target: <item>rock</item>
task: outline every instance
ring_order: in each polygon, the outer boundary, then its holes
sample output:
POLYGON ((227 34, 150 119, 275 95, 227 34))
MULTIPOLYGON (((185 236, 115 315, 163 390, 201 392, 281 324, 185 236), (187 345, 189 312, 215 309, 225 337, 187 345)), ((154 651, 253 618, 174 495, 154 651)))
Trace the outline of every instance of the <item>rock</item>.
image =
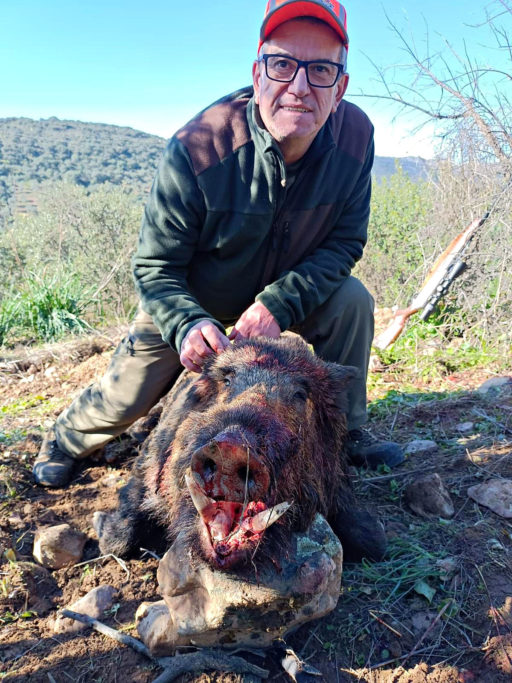
MULTIPOLYGON (((485 658, 486 663, 491 666, 496 672, 496 674, 501 673, 512 678, 512 633, 496 636, 490 639, 485 649, 486 653, 485 658)), ((500 680, 497 675, 495 680, 500 680)))
POLYGON ((468 421, 466 422, 460 423, 456 425, 456 429, 460 432, 464 433, 472 431, 474 427, 474 423, 472 422, 468 421))
POLYGON ((485 394, 491 390, 499 391, 503 386, 510 385, 512 388, 512 377, 508 376, 503 376, 501 377, 494 377, 487 380, 476 390, 480 393, 485 394))
MULTIPOLYGON (((77 601, 67 607, 69 609, 78 613, 83 614, 96 619, 101 619, 105 611, 111 607, 115 596, 118 592, 115 588, 109 585, 102 585, 93 589, 77 601)), ((82 631, 88 628, 86 624, 58 615, 54 625, 54 633, 74 633, 82 631)))
POLYGON ((469 497, 481 505, 487 507, 500 516, 508 519, 512 518, 512 480, 508 479, 492 479, 481 484, 470 487, 467 492, 469 497))
POLYGON ((438 473, 434 473, 420 477, 408 485, 405 491, 405 499, 411 510, 420 516, 427 518, 433 516, 445 518, 451 518, 454 514, 454 507, 449 493, 443 483, 438 473))
POLYGON ((261 570, 255 578, 251 567, 237 573, 215 570, 208 564, 190 553, 179 536, 160 562, 157 576, 163 601, 141 605, 137 613, 137 627, 140 636, 155 655, 172 654, 176 647, 186 645, 232 647, 241 645, 259 648, 270 645, 275 638, 282 637, 291 630, 308 621, 325 615, 336 606, 340 591, 343 553, 340 543, 323 517, 318 514, 309 530, 302 534, 292 534, 290 552, 279 557, 280 567, 277 573, 274 567, 261 570))
POLYGON ((83 533, 77 530, 72 529, 69 524, 62 524, 60 525, 37 529, 35 536, 33 550, 33 555, 36 560, 45 567, 53 569, 61 568, 76 563, 81 559, 84 546, 87 540, 87 536, 83 533))
MULTIPOLYGON (((424 634, 436 618, 437 614, 434 612, 429 611, 427 612, 417 612, 413 614, 411 620, 414 631, 418 634, 424 634)), ((427 642, 437 638, 442 627, 441 621, 439 621, 426 636, 426 640, 427 642)))
POLYGON ((135 619, 139 636, 146 645, 155 655, 162 654, 169 654, 173 652, 174 640, 178 640, 177 630, 170 612, 164 600, 153 603, 143 602, 136 611, 135 619))
POLYGON ((404 451, 405 455, 414 455, 422 453, 423 454, 437 449, 437 443, 431 440, 421 440, 417 439, 410 442, 406 445, 404 451))

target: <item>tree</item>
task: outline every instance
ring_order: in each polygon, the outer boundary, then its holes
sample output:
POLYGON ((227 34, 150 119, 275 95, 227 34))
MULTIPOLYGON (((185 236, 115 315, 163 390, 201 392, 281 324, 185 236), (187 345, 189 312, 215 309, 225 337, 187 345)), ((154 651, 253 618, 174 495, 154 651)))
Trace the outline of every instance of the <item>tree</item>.
POLYGON ((512 256, 512 0, 494 0, 483 9, 482 22, 468 27, 472 39, 463 41, 462 50, 458 51, 446 39, 442 39, 442 49, 432 50, 428 27, 424 47, 420 49, 414 36, 406 38, 403 31, 388 17, 388 21, 407 58, 406 63, 385 68, 375 65, 378 73, 377 92, 361 96, 378 98, 397 104, 397 115, 405 111, 414 111, 419 117, 419 127, 428 123, 433 124, 442 142, 431 180, 434 200, 429 226, 417 226, 418 234, 423 233, 430 250, 417 280, 419 284, 435 257, 465 225, 492 207, 492 214, 470 255, 468 272, 456 286, 452 295, 465 325, 465 331, 477 331, 480 338, 502 336, 509 345, 512 334, 512 276, 510 265, 512 256), (474 45, 478 45, 479 58, 475 56, 474 45))

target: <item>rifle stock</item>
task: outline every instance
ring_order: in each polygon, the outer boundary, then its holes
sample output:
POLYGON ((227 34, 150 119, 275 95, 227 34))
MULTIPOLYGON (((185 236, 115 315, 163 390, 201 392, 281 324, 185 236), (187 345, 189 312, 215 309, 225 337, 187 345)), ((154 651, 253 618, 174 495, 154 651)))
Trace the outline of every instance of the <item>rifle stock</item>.
POLYGON ((396 311, 387 328, 373 340, 373 346, 380 350, 384 350, 398 338, 402 332, 409 318, 420 309, 412 306, 411 306, 410 307, 396 311))

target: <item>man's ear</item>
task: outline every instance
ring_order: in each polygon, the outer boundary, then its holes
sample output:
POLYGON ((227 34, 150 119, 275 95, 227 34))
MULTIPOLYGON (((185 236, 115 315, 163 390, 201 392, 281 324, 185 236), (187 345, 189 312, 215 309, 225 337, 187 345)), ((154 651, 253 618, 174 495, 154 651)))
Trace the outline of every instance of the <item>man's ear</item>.
POLYGON ((343 74, 336 84, 335 101, 333 105, 332 114, 336 111, 347 89, 349 80, 349 74, 343 74))
POLYGON ((254 93, 254 100, 257 105, 259 105, 259 101, 260 85, 261 77, 260 64, 256 59, 253 64, 252 70, 254 93))

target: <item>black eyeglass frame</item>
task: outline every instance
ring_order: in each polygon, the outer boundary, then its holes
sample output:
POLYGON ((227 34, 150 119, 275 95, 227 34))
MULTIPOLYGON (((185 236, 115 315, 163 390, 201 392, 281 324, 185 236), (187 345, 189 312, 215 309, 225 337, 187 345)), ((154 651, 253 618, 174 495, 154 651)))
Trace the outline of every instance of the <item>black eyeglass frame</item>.
POLYGON ((300 68, 304 67, 308 83, 311 87, 320 88, 331 88, 335 86, 341 75, 345 74, 346 65, 342 63, 338 63, 327 60, 301 60, 286 54, 275 54, 264 53, 259 56, 257 60, 259 62, 263 61, 265 64, 265 70, 266 74, 269 79, 277 82, 290 83, 295 79, 300 68), (321 85, 315 84, 310 81, 309 72, 308 68, 310 64, 326 64, 337 67, 338 71, 334 81, 331 85, 321 85), (270 76, 268 72, 268 59, 272 57, 281 57, 295 62, 297 65, 296 69, 291 78, 287 79, 280 79, 270 76))

